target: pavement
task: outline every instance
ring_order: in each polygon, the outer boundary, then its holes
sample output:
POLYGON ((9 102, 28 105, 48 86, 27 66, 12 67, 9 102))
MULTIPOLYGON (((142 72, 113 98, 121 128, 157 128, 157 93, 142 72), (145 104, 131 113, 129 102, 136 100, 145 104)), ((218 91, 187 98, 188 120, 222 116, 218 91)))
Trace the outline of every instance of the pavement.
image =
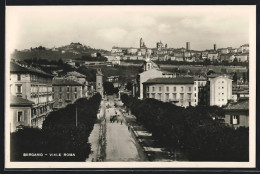
MULTIPOLYGON (((112 107, 113 108, 107 108, 106 111, 106 142, 106 157, 104 161, 121 161, 119 162, 126 161, 145 161, 146 159, 144 155, 140 153, 140 147, 132 135, 130 130, 129 130, 124 118, 122 114, 119 110, 120 109, 116 108, 112 107), (118 121, 110 122, 110 116, 112 116, 113 115, 118 115, 117 118, 118 121)), ((111 106, 111 101, 108 101, 109 105, 111 106)))

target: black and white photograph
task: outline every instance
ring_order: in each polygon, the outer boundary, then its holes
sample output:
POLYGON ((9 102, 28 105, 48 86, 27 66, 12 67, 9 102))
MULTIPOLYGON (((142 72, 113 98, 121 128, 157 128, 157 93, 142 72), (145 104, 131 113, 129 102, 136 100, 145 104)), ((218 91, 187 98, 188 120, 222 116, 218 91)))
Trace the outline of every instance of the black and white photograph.
POLYGON ((6 6, 5 49, 5 168, 199 168, 252 168, 256 166, 256 5, 250 5, 135 5, 101 5, 57 6, 6 6))

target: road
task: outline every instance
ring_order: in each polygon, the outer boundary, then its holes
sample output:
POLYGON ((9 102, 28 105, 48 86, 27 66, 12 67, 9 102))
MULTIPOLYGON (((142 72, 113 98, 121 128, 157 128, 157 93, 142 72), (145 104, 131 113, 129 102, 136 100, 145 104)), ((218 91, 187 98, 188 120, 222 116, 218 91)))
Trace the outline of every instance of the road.
POLYGON ((143 161, 144 159, 140 153, 137 151, 140 151, 139 146, 136 142, 126 124, 121 112, 120 113, 119 109, 114 107, 114 103, 113 99, 108 100, 110 101, 106 101, 106 106, 110 106, 112 108, 106 108, 105 112, 106 124, 106 156, 105 161, 115 161, 113 162, 120 161, 143 161), (114 115, 118 114, 118 123, 117 121, 113 122, 110 122, 110 116, 114 115))

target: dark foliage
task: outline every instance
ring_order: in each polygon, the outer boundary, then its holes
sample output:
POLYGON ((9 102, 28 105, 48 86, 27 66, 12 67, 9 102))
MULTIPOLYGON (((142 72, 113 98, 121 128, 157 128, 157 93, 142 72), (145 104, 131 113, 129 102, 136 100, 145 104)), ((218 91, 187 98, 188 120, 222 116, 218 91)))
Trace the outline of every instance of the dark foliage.
POLYGON ((140 100, 129 96, 125 94, 121 95, 121 99, 125 106, 130 109, 137 119, 137 121, 144 125, 152 134, 155 139, 158 143, 172 151, 175 149, 181 149, 187 156, 190 161, 248 161, 249 157, 248 147, 249 149, 248 128, 239 128, 236 130, 233 128, 225 125, 216 121, 219 118, 224 117, 224 113, 223 109, 215 106, 201 106, 182 108, 169 103, 165 103, 154 99, 150 99, 140 100))
POLYGON ((97 114, 101 99, 100 94, 97 94, 88 100, 85 98, 78 99, 74 104, 71 104, 57 111, 51 112, 44 122, 41 130, 30 128, 23 129, 11 134, 11 145, 12 143, 11 152, 12 152, 11 156, 13 161, 39 160, 52 161, 83 161, 87 158, 90 153, 91 148, 88 142, 88 138, 92 130, 97 117, 97 114), (53 157, 47 156, 35 158, 25 158, 21 156, 24 152, 47 153, 75 153, 75 157, 53 157))

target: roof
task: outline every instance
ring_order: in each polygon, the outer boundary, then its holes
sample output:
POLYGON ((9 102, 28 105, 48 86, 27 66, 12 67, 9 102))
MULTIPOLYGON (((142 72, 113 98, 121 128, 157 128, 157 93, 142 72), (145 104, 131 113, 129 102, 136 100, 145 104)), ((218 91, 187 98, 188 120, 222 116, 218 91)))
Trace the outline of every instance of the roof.
POLYGON ((72 76, 85 78, 86 76, 78 72, 74 71, 70 72, 69 73, 68 71, 67 76, 72 76))
POLYGON ((10 62, 10 72, 13 73, 32 73, 46 76, 53 77, 53 75, 47 73, 39 69, 38 69, 31 67, 27 67, 16 64, 18 63, 10 62))
POLYGON ((157 78, 149 79, 145 82, 142 84, 194 84, 194 80, 193 77, 181 77, 183 78, 178 77, 176 78, 157 78))
POLYGON ((13 106, 30 106, 34 104, 35 103, 27 99, 21 98, 23 97, 11 96, 11 98, 10 105, 13 106))
POLYGON ((228 110, 249 110, 249 100, 247 100, 245 101, 238 102, 236 103, 230 104, 226 107, 223 109, 228 110))
POLYGON ((82 84, 77 82, 73 80, 67 79, 53 79, 52 84, 54 86, 82 86, 82 84))
POLYGON ((197 81, 201 81, 199 80, 203 81, 206 81, 208 79, 206 77, 199 75, 201 76, 194 76, 194 80, 197 81))

